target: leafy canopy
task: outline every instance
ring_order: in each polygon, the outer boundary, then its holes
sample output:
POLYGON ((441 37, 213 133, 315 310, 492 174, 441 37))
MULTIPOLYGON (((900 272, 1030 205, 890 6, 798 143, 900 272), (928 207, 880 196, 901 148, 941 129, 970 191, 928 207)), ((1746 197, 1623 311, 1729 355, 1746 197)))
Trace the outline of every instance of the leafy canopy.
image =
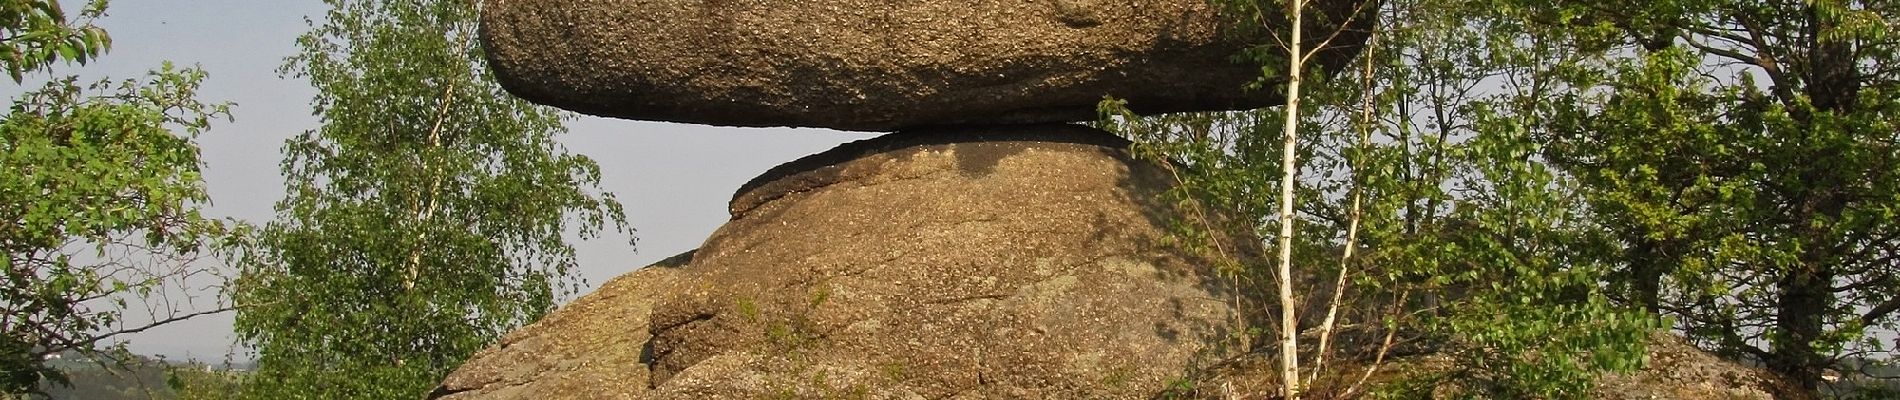
POLYGON ((312 104, 323 125, 286 141, 284 169, 288 186, 276 220, 262 230, 256 251, 244 268, 234 297, 241 308, 236 323, 241 340, 256 348, 259 365, 244 394, 248 398, 395 398, 421 396, 462 361, 509 330, 544 314, 571 288, 575 254, 563 235, 573 229, 588 238, 607 226, 625 228, 622 206, 610 195, 598 192, 599 169, 589 158, 567 153, 553 138, 563 132, 561 113, 513 98, 492 81, 476 43, 476 2, 331 0, 329 13, 298 41, 299 53, 289 59, 284 71, 309 80, 318 93, 312 104))
MULTIPOLYGON (((194 68, 178 69, 168 63, 141 79, 84 83, 73 77, 57 77, 16 97, 0 123, 0 254, 0 378, 0 395, 38 392, 42 384, 67 384, 65 375, 45 363, 45 356, 73 352, 96 360, 123 361, 122 350, 108 341, 116 336, 225 309, 221 307, 195 311, 167 296, 186 295, 193 277, 216 274, 214 270, 194 262, 211 250, 229 245, 242 226, 204 217, 199 208, 208 201, 200 173, 202 165, 194 138, 218 119, 229 118, 229 104, 202 103, 195 94, 207 74, 194 68)), ((105 1, 89 2, 77 19, 69 19, 57 1, 0 1, 0 62, 17 83, 28 72, 48 70, 60 60, 83 63, 101 55, 111 43, 106 33, 90 22, 104 13, 105 1)))
POLYGON ((19 82, 27 72, 49 69, 52 64, 62 60, 82 64, 103 54, 111 46, 111 40, 104 29, 94 26, 91 22, 104 14, 108 0, 89 0, 79 13, 79 20, 70 19, 59 1, 39 0, 0 0, 0 62, 14 81, 19 82))
MULTIPOLYGON (((1304 331, 1323 325, 1335 279, 1343 279, 1338 342, 1349 343, 1322 356, 1303 349, 1302 357, 1355 366, 1379 362, 1387 353, 1382 337, 1451 357, 1447 368, 1407 368, 1413 386, 1393 385, 1386 391, 1454 387, 1464 395, 1504 398, 1572 398, 1586 395, 1598 374, 1639 366, 1654 319, 1613 301, 1601 282, 1613 269, 1614 244, 1591 225, 1590 209, 1571 194, 1580 182, 1542 161, 1537 110, 1563 83, 1564 72, 1590 60, 1527 22, 1539 8, 1527 4, 1446 0, 1398 0, 1379 3, 1373 41, 1350 66, 1330 75, 1315 74, 1300 114, 1290 121, 1269 110, 1142 117, 1124 113, 1110 101, 1107 128, 1136 138, 1138 152, 1172 165, 1183 184, 1173 198, 1216 217, 1184 217, 1177 235, 1190 245, 1221 234, 1274 239, 1281 223, 1295 225, 1293 281, 1302 286, 1298 326, 1304 331), (1294 181, 1282 180, 1280 130, 1293 123, 1302 133, 1294 181), (1274 196, 1285 185, 1295 185, 1298 208, 1283 216, 1274 196)), ((1359 372, 1321 363, 1303 368, 1301 376, 1318 377, 1305 392, 1341 394, 1358 388, 1353 377, 1359 372)), ((1283 2, 1224 1, 1243 23, 1271 23, 1283 2)), ((1232 275, 1246 284, 1274 278, 1267 269, 1234 249, 1205 248, 1233 256, 1232 275)), ((1262 82, 1273 82, 1283 57, 1271 55, 1280 43, 1266 43, 1247 60, 1266 65, 1262 82)), ((1263 239, 1259 245, 1271 253, 1279 244, 1263 239)), ((1307 37, 1332 37, 1323 29, 1307 37)))

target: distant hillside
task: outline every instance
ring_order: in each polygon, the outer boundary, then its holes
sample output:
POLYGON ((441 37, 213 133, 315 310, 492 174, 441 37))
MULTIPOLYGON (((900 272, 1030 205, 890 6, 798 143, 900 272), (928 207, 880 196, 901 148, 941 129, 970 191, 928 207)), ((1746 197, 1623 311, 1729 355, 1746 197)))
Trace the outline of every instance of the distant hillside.
MULTIPOLYGON (((49 361, 50 365, 66 373, 71 382, 70 386, 43 383, 42 387, 52 400, 170 400, 181 399, 180 393, 173 389, 174 384, 195 388, 198 392, 235 387, 236 375, 250 368, 250 363, 227 366, 211 366, 200 363, 174 363, 142 356, 133 356, 131 362, 120 364, 99 361, 74 353, 68 353, 49 361)), ((185 396, 201 398, 205 396, 185 396)))

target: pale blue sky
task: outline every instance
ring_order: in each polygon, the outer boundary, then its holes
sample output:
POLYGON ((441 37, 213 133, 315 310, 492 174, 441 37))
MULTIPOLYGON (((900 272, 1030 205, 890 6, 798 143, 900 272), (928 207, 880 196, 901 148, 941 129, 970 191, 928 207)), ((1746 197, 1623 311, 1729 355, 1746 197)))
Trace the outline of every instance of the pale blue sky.
MULTIPOLYGON (((205 175, 214 202, 209 213, 262 223, 273 217, 272 204, 282 196, 280 145, 292 134, 315 127, 308 104, 312 91, 305 82, 280 78, 275 70, 293 50, 293 39, 307 28, 304 17, 321 17, 327 6, 316 0, 114 0, 102 23, 115 40, 111 53, 85 68, 61 68, 61 74, 78 74, 86 79, 135 77, 165 61, 203 67, 210 75, 201 93, 202 100, 235 102, 234 122, 219 124, 199 139, 207 166, 205 175)), ((577 244, 585 293, 614 276, 697 246, 726 219, 726 202, 738 185, 775 165, 871 134, 811 129, 757 129, 702 126, 583 117, 569 125, 572 132, 561 139, 570 151, 590 156, 602 166, 604 189, 616 193, 626 206, 630 223, 638 230, 638 252, 626 244, 625 236, 601 238, 577 244)), ((233 350, 230 314, 203 317, 130 337, 130 348, 139 353, 217 361, 233 350)), ((7 82, 0 94, 17 94, 20 87, 7 82)))

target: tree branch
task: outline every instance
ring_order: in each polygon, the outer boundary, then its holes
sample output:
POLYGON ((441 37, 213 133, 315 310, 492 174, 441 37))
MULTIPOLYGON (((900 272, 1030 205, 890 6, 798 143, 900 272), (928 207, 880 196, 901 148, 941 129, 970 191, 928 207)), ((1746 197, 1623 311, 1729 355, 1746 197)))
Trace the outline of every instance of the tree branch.
POLYGON ((1883 303, 1876 306, 1860 317, 1861 321, 1863 325, 1873 325, 1878 321, 1886 318, 1892 315, 1895 311, 1900 310, 1900 296, 1896 296, 1883 303))
POLYGON ((106 333, 94 336, 88 339, 72 343, 69 348, 90 346, 105 339, 116 336, 141 332, 171 323, 178 322, 201 316, 226 312, 236 310, 236 306, 225 306, 210 310, 199 311, 170 317, 152 322, 143 326, 106 333))

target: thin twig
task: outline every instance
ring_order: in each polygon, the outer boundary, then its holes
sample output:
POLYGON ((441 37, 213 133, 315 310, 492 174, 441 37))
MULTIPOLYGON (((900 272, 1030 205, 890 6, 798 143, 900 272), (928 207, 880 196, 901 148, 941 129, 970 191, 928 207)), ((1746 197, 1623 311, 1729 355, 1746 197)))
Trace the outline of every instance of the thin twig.
MULTIPOLYGON (((1387 327, 1387 332, 1373 362, 1355 382, 1342 392, 1341 397, 1349 397, 1374 375, 1383 363, 1393 346, 1398 329, 1394 327, 1387 327)), ((1402 292, 1394 306, 1395 314, 1397 309, 1404 304, 1409 297, 1409 288, 1402 292)))

